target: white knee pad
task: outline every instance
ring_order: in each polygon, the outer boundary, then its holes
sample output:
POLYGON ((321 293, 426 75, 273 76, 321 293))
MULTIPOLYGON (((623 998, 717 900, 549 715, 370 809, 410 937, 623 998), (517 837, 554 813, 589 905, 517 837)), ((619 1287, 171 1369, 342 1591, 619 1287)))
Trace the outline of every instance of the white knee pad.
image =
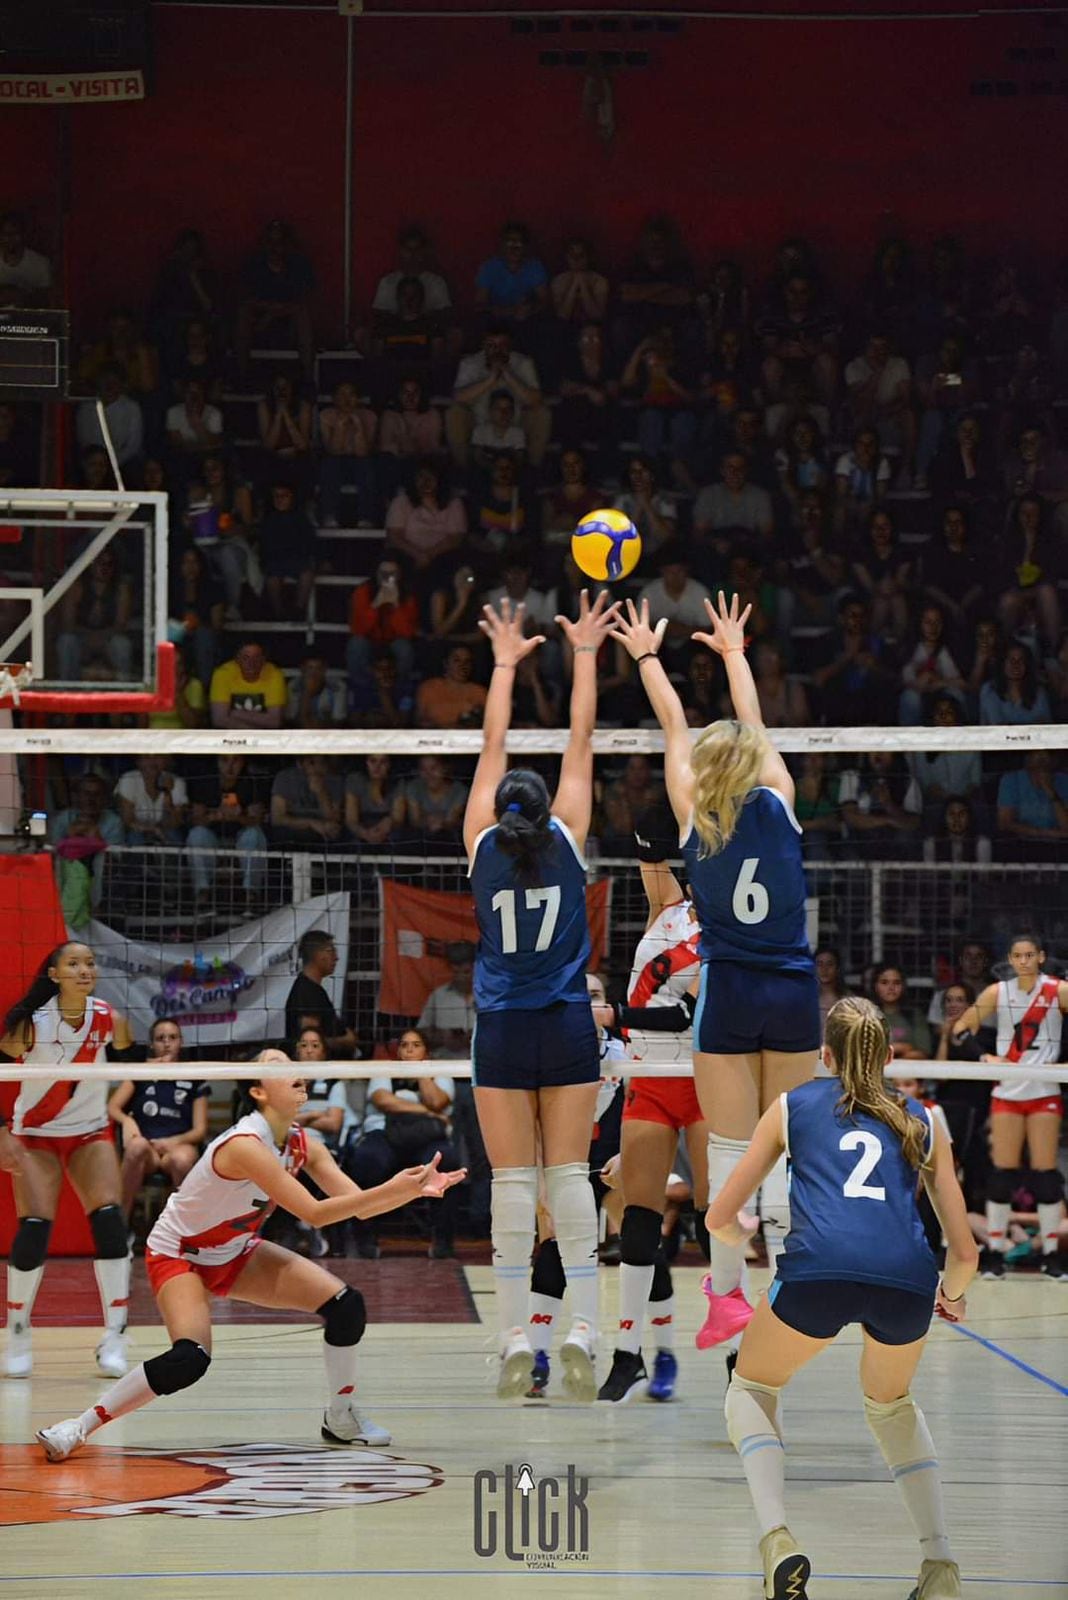
POLYGON ((759 1214, 766 1227, 771 1227, 784 1236, 790 1230, 790 1206, 787 1158, 784 1152, 778 1159, 761 1186, 759 1206, 759 1214))
POLYGON ((740 1456, 763 1443, 782 1442, 779 1412, 781 1389, 761 1384, 745 1379, 735 1372, 727 1389, 724 1412, 730 1441, 740 1456))
POLYGON ((748 1149, 749 1141, 730 1139, 710 1131, 707 1145, 709 1200, 715 1199, 748 1149))
POLYGON ((493 1170, 491 1191, 491 1232, 495 1267, 517 1268, 524 1277, 528 1269, 535 1235, 538 1186, 538 1170, 534 1166, 493 1170))
POLYGON ((892 1476, 896 1479, 927 1467, 937 1467, 934 1444, 923 1413, 909 1394, 886 1404, 864 1397, 865 1418, 892 1476))
POLYGON ((574 1162, 546 1168, 544 1174, 548 1207, 552 1216, 562 1259, 566 1262, 570 1253, 568 1247, 579 1241, 585 1243, 592 1239, 595 1258, 597 1228, 595 1200, 587 1162, 574 1162))

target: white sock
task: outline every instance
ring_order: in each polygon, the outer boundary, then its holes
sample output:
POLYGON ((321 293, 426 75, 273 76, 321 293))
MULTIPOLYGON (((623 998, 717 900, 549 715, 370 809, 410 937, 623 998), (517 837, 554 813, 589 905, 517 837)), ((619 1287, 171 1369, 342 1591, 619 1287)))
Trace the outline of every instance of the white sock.
POLYGON ((728 1437, 739 1455, 746 1476, 762 1537, 773 1530, 786 1524, 784 1496, 785 1459, 779 1417, 779 1389, 741 1379, 736 1371, 727 1390, 725 1409, 728 1437))
POLYGON ((934 1444, 923 1414, 911 1394, 892 1402, 879 1403, 865 1397, 865 1416, 891 1474, 900 1489, 919 1540, 923 1560, 952 1560, 947 1536, 940 1475, 934 1444))
POLYGON ((625 1263, 621 1263, 619 1269, 619 1304, 620 1312, 616 1348, 634 1354, 638 1353, 641 1346, 645 1317, 655 1270, 654 1264, 643 1266, 625 1263))
POLYGON ((515 1328, 527 1329, 529 1320, 529 1293, 528 1284, 531 1254, 536 1230, 537 1168, 496 1169, 492 1175, 491 1198, 491 1231, 494 1277, 499 1331, 505 1335, 515 1328))
POLYGON ((529 1335, 532 1348, 547 1351, 551 1349, 554 1331, 559 1321, 563 1308, 563 1300, 531 1290, 529 1298, 530 1316, 529 1335))
POLYGON ((330 1344, 323 1340, 323 1353, 328 1393, 328 1409, 346 1410, 355 1392, 356 1382, 357 1348, 355 1344, 342 1346, 330 1344))
POLYGON ((780 1258, 785 1248, 785 1241, 790 1225, 788 1172, 786 1154, 782 1153, 761 1187, 759 1209, 763 1224, 763 1234, 770 1270, 774 1276, 780 1258))
POLYGON ((33 1307, 44 1272, 44 1264, 29 1270, 17 1269, 9 1264, 7 1268, 7 1327, 12 1334, 20 1334, 29 1330, 33 1307))
MULTIPOLYGON (((746 1244, 726 1245, 711 1237, 709 1273, 713 1292, 718 1295, 726 1295, 741 1286, 745 1260, 746 1244)), ((707 1146, 710 1202, 719 1194, 748 1147, 748 1141, 727 1139, 715 1133, 709 1133, 707 1146)))
POLYGON ((599 1320, 599 1288, 597 1250, 598 1230, 596 1206, 587 1162, 576 1162, 546 1168, 544 1174, 548 1204, 555 1225, 557 1242, 570 1294, 573 1320, 585 1322, 596 1332, 599 1320))
POLYGON ((130 1259, 128 1255, 120 1258, 94 1259, 94 1270, 103 1311, 105 1328, 110 1332, 124 1333, 127 1325, 130 1271, 130 1259))
POLYGON ((672 1295, 662 1301, 650 1303, 649 1309, 652 1334, 657 1350, 670 1351, 674 1349, 674 1331, 675 1297, 672 1295))
POLYGON ((87 1436, 112 1420, 142 1407, 158 1397, 148 1382, 143 1364, 139 1364, 115 1383, 95 1405, 83 1413, 79 1419, 83 1432, 87 1436))
POLYGON ((1059 1201, 1054 1204, 1050 1203, 1037 1205, 1037 1211, 1043 1255, 1052 1255, 1058 1251, 1060 1226, 1063 1219, 1063 1203, 1059 1201))
POLYGON ((1006 1253, 1010 1247, 1008 1236, 1008 1230, 1011 1207, 1009 1203, 998 1202, 987 1200, 985 1210, 990 1250, 1006 1253))

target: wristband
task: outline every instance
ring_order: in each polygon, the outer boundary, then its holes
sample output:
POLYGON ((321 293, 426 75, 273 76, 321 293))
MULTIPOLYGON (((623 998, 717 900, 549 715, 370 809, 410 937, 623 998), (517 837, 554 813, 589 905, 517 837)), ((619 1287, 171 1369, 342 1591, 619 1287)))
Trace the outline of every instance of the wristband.
POLYGON ((745 646, 727 647, 723 652, 724 656, 726 654, 740 652, 744 654, 745 652, 745 646))
POLYGON ((650 651, 636 658, 636 664, 640 665, 645 661, 649 659, 658 659, 658 652, 654 651, 650 651))
POLYGON ((501 669, 508 670, 517 670, 517 664, 513 663, 494 663, 493 670, 497 670, 501 669))
POLYGON ((940 1290, 943 1300, 948 1304, 954 1304, 958 1303, 965 1298, 964 1293, 960 1296, 951 1298, 946 1295, 944 1289, 940 1285, 940 1290))
POLYGON ((586 653, 591 653, 596 654, 598 647, 590 645, 591 646, 584 646, 574 647, 573 654, 586 653))

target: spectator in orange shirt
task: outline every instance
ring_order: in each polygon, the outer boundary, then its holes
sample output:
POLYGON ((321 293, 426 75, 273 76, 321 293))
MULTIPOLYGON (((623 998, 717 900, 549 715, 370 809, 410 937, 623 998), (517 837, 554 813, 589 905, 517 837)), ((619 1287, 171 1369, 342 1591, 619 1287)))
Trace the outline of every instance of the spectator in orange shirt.
POLYGON ((487 694, 485 687, 471 681, 475 658, 471 649, 467 644, 456 644, 451 647, 446 657, 443 675, 425 680, 418 689, 416 701, 416 722, 419 727, 449 728, 480 727, 487 694))
POLYGON ((350 687, 355 698, 366 699, 372 687, 372 662, 375 652, 387 648, 396 663, 398 678, 404 683, 411 677, 414 663, 414 640, 419 628, 418 606, 415 597, 408 593, 403 571, 397 559, 387 558, 380 561, 374 578, 359 585, 353 592, 350 613, 351 636, 347 646, 347 669, 350 687))

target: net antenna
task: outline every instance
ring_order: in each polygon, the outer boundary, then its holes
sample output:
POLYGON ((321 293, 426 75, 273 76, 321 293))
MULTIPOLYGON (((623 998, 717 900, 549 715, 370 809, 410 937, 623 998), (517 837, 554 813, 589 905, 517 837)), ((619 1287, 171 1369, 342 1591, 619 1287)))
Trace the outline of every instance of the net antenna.
POLYGON ((96 410, 99 428, 114 477, 117 489, 121 492, 125 489, 124 483, 108 426, 103 402, 99 397, 96 401, 96 410))

